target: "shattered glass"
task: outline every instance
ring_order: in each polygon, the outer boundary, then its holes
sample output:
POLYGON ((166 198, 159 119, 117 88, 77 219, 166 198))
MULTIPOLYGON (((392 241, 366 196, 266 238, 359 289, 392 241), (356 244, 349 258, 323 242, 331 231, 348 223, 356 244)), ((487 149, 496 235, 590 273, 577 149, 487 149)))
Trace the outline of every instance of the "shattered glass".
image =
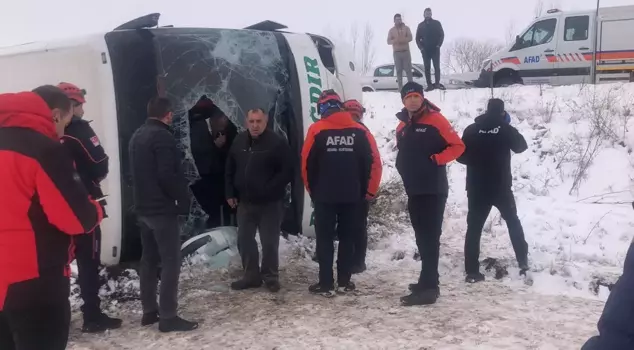
MULTIPOLYGON (((274 131, 287 137, 286 108, 290 106, 288 89, 290 76, 277 39, 274 33, 242 30, 229 30, 189 29, 184 33, 179 30, 155 30, 155 40, 160 59, 159 65, 162 69, 162 79, 167 95, 174 104, 173 130, 184 159, 183 166, 188 180, 191 185, 200 178, 191 150, 190 124, 187 113, 196 103, 202 95, 208 96, 229 118, 240 130, 244 129, 243 125, 247 111, 254 108, 260 108, 269 113, 269 125, 274 131)), ((183 228, 184 236, 190 237, 203 231, 207 215, 195 200, 183 228)))

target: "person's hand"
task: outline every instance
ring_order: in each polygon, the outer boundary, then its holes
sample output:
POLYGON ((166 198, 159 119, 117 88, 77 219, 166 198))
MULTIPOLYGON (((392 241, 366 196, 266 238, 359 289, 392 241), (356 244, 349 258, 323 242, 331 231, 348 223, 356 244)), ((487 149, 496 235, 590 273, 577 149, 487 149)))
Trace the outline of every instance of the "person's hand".
POLYGON ((223 146, 225 144, 226 140, 226 136, 224 134, 219 136, 214 140, 215 145, 219 148, 223 146))
POLYGON ((437 159, 436 158, 436 154, 435 154, 431 156, 430 157, 431 161, 436 165, 438 165, 437 159))
POLYGON ((235 209, 236 208, 238 204, 238 200, 235 198, 231 198, 227 200, 228 205, 233 209, 235 209))

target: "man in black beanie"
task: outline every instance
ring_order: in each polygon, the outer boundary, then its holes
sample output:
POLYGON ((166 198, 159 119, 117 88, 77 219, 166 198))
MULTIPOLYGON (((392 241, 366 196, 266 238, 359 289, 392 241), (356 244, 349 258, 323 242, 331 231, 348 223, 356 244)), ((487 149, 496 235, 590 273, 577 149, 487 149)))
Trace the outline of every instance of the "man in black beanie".
POLYGON ((435 303, 440 294, 438 269, 440 242, 444 214, 448 193, 448 183, 446 165, 460 156, 464 150, 464 146, 459 136, 454 130, 448 120, 440 113, 440 109, 425 98, 422 85, 410 81, 402 89, 401 96, 405 108, 396 115, 400 122, 396 130, 398 152, 396 160, 396 167, 402 179, 408 199, 408 209, 417 244, 421 257, 422 268, 417 282, 409 286, 411 294, 400 299, 403 306, 426 305, 435 303))
POLYGON ((523 153, 527 148, 527 144, 523 136, 505 120, 506 116, 504 102, 499 99, 490 99, 488 105, 486 113, 476 118, 474 123, 465 129, 462 139, 466 147, 465 151, 457 161, 467 166, 466 186, 468 198, 467 230, 465 244, 465 259, 466 281, 470 283, 476 283, 484 280, 484 276, 479 270, 479 254, 482 229, 493 205, 497 208, 506 222, 521 274, 525 274, 528 269, 528 248, 521 223, 518 217, 516 205, 512 189, 511 158, 511 150, 515 153, 523 153))

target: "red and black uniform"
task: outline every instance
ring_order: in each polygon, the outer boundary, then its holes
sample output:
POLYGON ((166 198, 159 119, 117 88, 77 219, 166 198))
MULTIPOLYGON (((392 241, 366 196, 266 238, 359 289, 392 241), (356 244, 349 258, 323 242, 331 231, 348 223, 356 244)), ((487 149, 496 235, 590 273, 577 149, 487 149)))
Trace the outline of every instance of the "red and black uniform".
POLYGON ((69 263, 73 260, 74 249, 71 236, 93 231, 102 218, 102 210, 99 204, 91 200, 73 166, 73 162, 57 137, 50 110, 44 101, 36 93, 0 94, 0 191, 0 317, 0 349, 65 349, 70 319, 69 302, 69 263))
MULTIPOLYGON (((322 113, 322 119, 311 125, 308 131, 302 151, 302 177, 305 185, 310 194, 315 206, 315 227, 317 239, 317 252, 320 268, 319 286, 328 290, 334 288, 334 281, 332 267, 334 250, 333 241, 337 232, 340 240, 338 263, 338 286, 344 286, 350 283, 351 272, 354 261, 353 246, 357 234, 363 231, 365 202, 376 195, 382 174, 381 160, 374 138, 366 128, 354 120, 350 113, 342 110, 340 101, 336 95, 333 105, 322 113)), ((330 101, 320 101, 321 105, 330 101)))
MULTIPOLYGON (((398 171, 402 178, 408 198, 408 208, 422 262, 422 270, 415 289, 419 291, 437 291, 439 282, 438 268, 440 241, 445 206, 448 194, 448 185, 446 165, 460 156, 465 148, 460 138, 446 118, 440 113, 440 109, 424 98, 423 106, 412 115, 405 109, 396 114, 400 122, 396 130, 398 150, 396 165, 398 171)), ((410 93, 416 93, 423 97, 422 86, 415 83, 407 83, 402 90, 413 89, 410 93)))
MULTIPOLYGON (((77 171, 86 189, 93 199, 98 199, 104 196, 99 183, 108 175, 108 157, 98 137, 88 122, 74 115, 69 125, 65 129, 65 133, 61 141, 68 150, 75 163, 77 171)), ((81 308, 86 321, 98 321, 101 315, 99 292, 101 284, 99 278, 101 231, 98 226, 91 235, 84 235, 78 236, 75 242, 76 246, 76 254, 79 273, 78 281, 80 286, 81 297, 84 302, 81 308)), ((105 205, 105 199, 101 203, 105 205)))

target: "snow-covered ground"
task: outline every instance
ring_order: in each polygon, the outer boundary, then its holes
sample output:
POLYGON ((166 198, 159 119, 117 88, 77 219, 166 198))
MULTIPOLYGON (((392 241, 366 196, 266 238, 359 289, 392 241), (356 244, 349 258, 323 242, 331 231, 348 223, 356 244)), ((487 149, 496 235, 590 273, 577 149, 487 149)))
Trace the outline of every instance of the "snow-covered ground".
MULTIPOLYGON (((75 314, 70 349, 292 349, 577 349, 592 335, 610 285, 620 274, 625 253, 634 234, 634 213, 631 206, 632 149, 634 142, 630 117, 634 111, 634 84, 618 85, 557 87, 514 87, 496 90, 495 95, 505 100, 515 126, 523 133, 529 144, 529 151, 513 157, 517 204, 530 249, 530 258, 533 269, 531 286, 520 279, 504 223, 494 209, 483 233, 481 259, 494 258, 497 262, 495 268, 487 272, 487 282, 467 286, 463 281, 463 249, 466 219, 465 167, 456 163, 449 165, 450 188, 441 247, 441 299, 431 307, 402 308, 397 299, 406 293, 407 284, 415 281, 420 265, 415 259, 416 247, 405 208, 405 197, 395 168, 394 115, 402 106, 397 93, 369 93, 365 95, 366 123, 377 139, 384 162, 384 177, 381 195, 371 212, 369 271, 355 278, 360 290, 358 295, 326 299, 307 294, 307 285, 317 279, 317 265, 309 259, 315 244, 306 238, 291 238, 282 242, 281 257, 283 291, 275 296, 263 291, 233 292, 227 287, 238 271, 210 271, 199 265, 183 268, 181 296, 183 315, 205 320, 200 330, 190 334, 161 335, 155 328, 140 328, 140 306, 138 302, 110 303, 111 310, 126 319, 124 329, 97 336, 82 335, 78 331, 80 321, 75 314), (509 273, 495 280, 496 271, 509 273)), ((439 106, 459 133, 480 113, 490 95, 489 89, 430 92, 427 97, 439 106)), ((133 291, 138 287, 134 281, 124 281, 122 286, 133 291)))

